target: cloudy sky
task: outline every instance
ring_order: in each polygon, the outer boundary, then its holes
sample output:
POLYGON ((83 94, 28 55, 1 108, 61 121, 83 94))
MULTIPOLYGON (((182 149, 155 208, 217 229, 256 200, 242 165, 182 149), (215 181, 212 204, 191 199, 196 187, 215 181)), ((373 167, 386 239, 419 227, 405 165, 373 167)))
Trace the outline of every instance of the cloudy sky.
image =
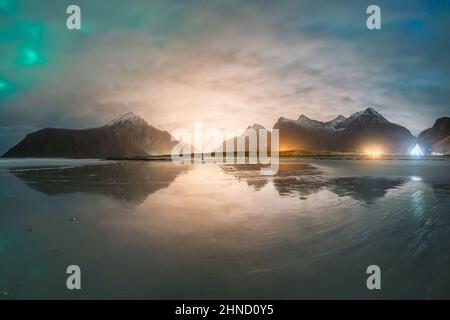
POLYGON ((329 120, 339 114, 347 116, 368 106, 372 106, 392 121, 407 127, 415 134, 432 125, 437 117, 450 115, 450 0, 405 1, 389 0, 322 1, 318 0, 192 0, 77 0, 65 1, 43 0, 0 0, 0 154, 13 145, 27 133, 43 127, 87 127, 102 124, 121 114, 132 111, 140 115, 156 127, 170 131, 180 127, 192 128, 194 121, 202 121, 205 126, 238 129, 257 122, 270 128, 279 117, 297 118, 301 114, 320 120, 329 120), (82 30, 66 30, 66 6, 76 4, 81 8, 82 30), (381 7, 382 29, 371 31, 366 28, 366 9, 372 3, 381 7))

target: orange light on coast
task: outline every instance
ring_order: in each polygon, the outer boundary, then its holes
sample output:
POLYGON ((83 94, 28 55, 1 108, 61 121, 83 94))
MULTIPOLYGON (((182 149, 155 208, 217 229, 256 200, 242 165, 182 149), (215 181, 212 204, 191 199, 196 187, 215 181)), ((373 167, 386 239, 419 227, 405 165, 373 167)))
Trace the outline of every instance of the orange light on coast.
POLYGON ((383 155, 383 153, 381 149, 377 148, 369 148, 364 151, 364 153, 370 157, 375 158, 377 158, 383 155))

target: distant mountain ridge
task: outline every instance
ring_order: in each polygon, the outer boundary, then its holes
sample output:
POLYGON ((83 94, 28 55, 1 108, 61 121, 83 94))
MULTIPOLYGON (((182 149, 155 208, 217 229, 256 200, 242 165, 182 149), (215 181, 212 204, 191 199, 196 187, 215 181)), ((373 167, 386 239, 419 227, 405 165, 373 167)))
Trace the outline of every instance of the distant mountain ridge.
POLYGON ((293 120, 280 117, 273 128, 279 130, 280 138, 280 150, 336 151, 337 152, 362 152, 366 149, 375 148, 380 148, 383 153, 397 154, 402 153, 408 153, 415 143, 416 138, 411 134, 409 130, 399 125, 389 121, 374 109, 369 107, 362 111, 353 114, 347 118, 341 115, 332 120, 325 122, 314 120, 302 114, 297 120, 293 120))
POLYGON ((6 152, 2 157, 52 157, 85 158, 130 157, 155 155, 162 154, 169 154, 176 142, 168 132, 157 129, 149 124, 142 118, 133 113, 129 112, 113 120, 109 123, 105 125, 93 128, 81 129, 71 129, 49 128, 42 129, 27 135, 24 139, 15 146, 6 152))
POLYGON ((232 150, 236 152, 245 152, 254 151, 259 152, 259 148, 260 144, 262 144, 264 140, 260 141, 260 134, 265 140, 267 153, 271 151, 271 132, 263 126, 259 124, 255 123, 255 124, 248 126, 246 130, 240 135, 229 139, 223 142, 220 150, 223 152, 231 152, 231 150, 227 149, 227 145, 233 148, 232 150), (253 141, 257 142, 254 149, 250 144, 249 138, 253 135, 257 138, 253 141), (261 132, 260 130, 266 130, 261 132))
MULTIPOLYGON (((312 119, 303 114, 296 120, 280 117, 272 128, 279 130, 279 145, 281 150, 329 151, 340 152, 364 152, 375 149, 385 154, 409 154, 417 142, 426 153, 433 152, 445 154, 450 154, 450 117, 445 117, 437 119, 433 127, 421 132, 417 138, 413 136, 409 130, 388 120, 373 108, 367 108, 348 117, 340 115, 333 119, 325 122, 312 119)), ((15 146, 8 150, 2 157, 56 157, 79 158, 113 158, 146 157, 153 155, 170 154, 174 146, 179 143, 167 132, 153 127, 142 118, 133 113, 129 112, 114 119, 110 122, 102 126, 84 129, 45 128, 29 134, 15 146)), ((251 135, 249 130, 253 129, 256 133, 265 128, 257 123, 244 130, 243 136, 251 135)), ((272 133, 267 129, 267 144, 270 149, 272 133)), ((227 141, 237 149, 237 136, 227 141)), ((248 151, 249 147, 248 139, 245 139, 244 150, 237 151, 248 151)), ((226 151, 226 140, 222 145, 222 150, 226 151)))
POLYGON ((442 117, 437 119, 432 127, 421 132, 418 136, 419 142, 426 148, 428 152, 433 152, 445 154, 450 154, 450 117, 442 117))

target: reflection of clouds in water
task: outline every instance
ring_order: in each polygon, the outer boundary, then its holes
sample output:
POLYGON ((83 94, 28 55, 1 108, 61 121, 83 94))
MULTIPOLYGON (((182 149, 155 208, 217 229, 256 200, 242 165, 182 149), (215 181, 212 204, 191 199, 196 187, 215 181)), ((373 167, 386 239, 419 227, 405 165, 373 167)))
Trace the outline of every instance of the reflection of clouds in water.
POLYGON ((326 189, 341 197, 349 196, 356 200, 371 204, 374 200, 385 196, 388 190, 394 189, 401 186, 405 183, 405 179, 397 178, 393 178, 371 177, 367 176, 359 177, 343 177, 331 178, 327 176, 316 167, 309 164, 287 163, 281 163, 278 172, 274 176, 268 177, 259 175, 259 167, 252 165, 225 165, 221 167, 225 172, 233 175, 239 180, 244 179, 249 186, 253 186, 258 191, 270 181, 271 181, 278 192, 282 196, 298 196, 302 199, 305 199, 312 194, 316 193, 322 189, 326 189))

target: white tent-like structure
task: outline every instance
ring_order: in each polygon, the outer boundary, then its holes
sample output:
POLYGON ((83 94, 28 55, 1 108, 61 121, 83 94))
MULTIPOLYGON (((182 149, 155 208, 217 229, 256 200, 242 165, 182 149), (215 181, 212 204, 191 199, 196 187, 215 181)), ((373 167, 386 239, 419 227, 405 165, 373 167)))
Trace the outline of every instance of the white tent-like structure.
POLYGON ((410 154, 412 156, 423 156, 424 154, 419 145, 417 143, 411 151, 410 154))

